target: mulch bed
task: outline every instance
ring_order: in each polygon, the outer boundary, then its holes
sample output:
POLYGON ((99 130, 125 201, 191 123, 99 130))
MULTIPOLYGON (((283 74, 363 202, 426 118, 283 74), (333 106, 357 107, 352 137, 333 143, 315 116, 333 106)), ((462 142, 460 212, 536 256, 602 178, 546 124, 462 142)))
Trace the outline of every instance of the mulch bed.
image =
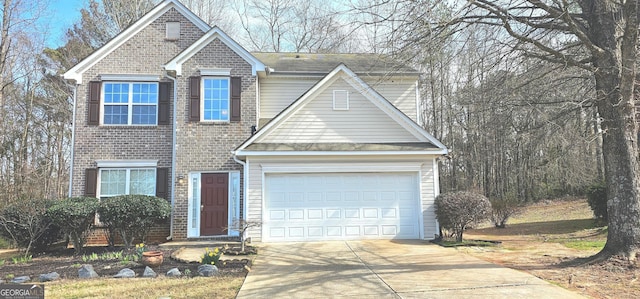
MULTIPOLYGON (((78 279, 78 271, 82 264, 91 264, 100 277, 112 277, 124 268, 130 268, 135 272, 137 277, 141 277, 144 271, 145 267, 137 262, 130 261, 126 262, 119 260, 101 260, 83 261, 82 255, 75 257, 73 249, 63 249, 39 254, 35 254, 31 262, 18 264, 13 264, 12 260, 6 260, 4 265, 0 266, 0 280, 9 280, 8 276, 18 277, 21 276, 30 276, 32 281, 38 281, 39 275, 53 272, 57 272, 61 279, 78 279)), ((170 258, 172 250, 163 250, 152 246, 148 246, 147 250, 159 250, 163 252, 164 262, 159 267, 152 269, 160 276, 164 276, 171 268, 177 268, 182 272, 183 276, 187 276, 185 272, 190 273, 188 276, 198 276, 197 269, 200 263, 184 263, 170 258)), ((221 275, 230 276, 245 276, 251 264, 251 259, 244 258, 240 256, 236 259, 221 261, 218 266, 221 275)), ((83 256, 88 256, 95 252, 98 255, 110 252, 117 252, 125 250, 120 247, 86 247, 83 256)))

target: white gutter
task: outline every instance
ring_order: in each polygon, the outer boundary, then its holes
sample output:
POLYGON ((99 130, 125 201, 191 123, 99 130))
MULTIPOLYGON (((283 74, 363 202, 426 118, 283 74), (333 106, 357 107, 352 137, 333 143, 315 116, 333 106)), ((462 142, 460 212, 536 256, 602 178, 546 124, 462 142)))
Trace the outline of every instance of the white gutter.
POLYGON ((246 151, 242 150, 236 152, 236 155, 243 156, 374 156, 378 155, 382 156, 391 155, 401 155, 405 156, 410 155, 444 155, 449 152, 445 149, 436 149, 438 150, 426 151, 246 151))
POLYGON ((178 97, 177 92, 178 88, 177 83, 177 79, 172 77, 167 73, 166 69, 164 69, 164 77, 172 80, 173 84, 173 105, 172 144, 172 151, 171 174, 171 180, 170 178, 171 190, 170 194, 171 200, 171 206, 170 229, 170 235, 165 239, 170 240, 173 238, 174 228, 175 206, 175 189, 176 185, 175 183, 176 171, 177 149, 176 143, 177 141, 177 101, 178 97))
POLYGON ((73 89, 73 110, 72 114, 71 143, 70 162, 69 175, 69 182, 68 197, 72 197, 73 193, 73 175, 75 144, 75 139, 76 117, 77 91, 77 84, 74 84, 73 89))

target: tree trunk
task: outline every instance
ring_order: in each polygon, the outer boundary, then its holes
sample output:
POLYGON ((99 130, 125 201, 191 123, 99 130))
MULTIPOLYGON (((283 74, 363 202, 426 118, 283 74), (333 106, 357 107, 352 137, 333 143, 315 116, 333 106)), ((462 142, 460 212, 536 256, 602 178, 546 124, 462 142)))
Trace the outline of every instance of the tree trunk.
POLYGON ((600 50, 593 53, 593 63, 596 68, 594 75, 596 83, 596 105, 602 120, 603 135, 602 146, 605 180, 607 188, 608 232, 606 246, 595 258, 606 258, 613 255, 623 257, 635 262, 640 244, 640 164, 638 159, 637 128, 635 117, 634 92, 636 76, 636 63, 638 36, 638 9, 636 1, 621 2, 620 6, 613 8, 605 1, 597 1, 588 5, 583 5, 590 27, 589 33, 592 41, 600 50))
MULTIPOLYGON (((638 178, 640 171, 640 165, 638 161, 638 148, 636 142, 635 132, 637 131, 634 118, 632 113, 624 113, 625 110, 633 109, 632 101, 628 99, 618 103, 621 99, 618 91, 614 90, 606 95, 607 100, 599 102, 598 110, 603 119, 603 151, 608 203, 607 204, 609 219, 608 233, 606 245, 600 255, 621 255, 632 261, 636 259, 637 251, 640 244, 640 204, 639 198, 640 182, 638 178)), ((614 76, 601 80, 615 80, 614 76)))

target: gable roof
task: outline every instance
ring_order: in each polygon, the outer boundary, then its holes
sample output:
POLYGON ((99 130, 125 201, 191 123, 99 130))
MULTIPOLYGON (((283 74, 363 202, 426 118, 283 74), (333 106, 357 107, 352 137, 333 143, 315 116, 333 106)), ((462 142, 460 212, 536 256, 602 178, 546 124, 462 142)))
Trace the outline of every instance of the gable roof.
MULTIPOLYGON (((433 145, 425 147, 423 153, 446 154, 447 150, 445 146, 398 109, 381 95, 362 80, 350 69, 345 64, 340 64, 321 80, 298 99, 269 122, 265 126, 236 149, 235 154, 239 156, 244 156, 257 149, 262 147, 256 147, 248 148, 255 143, 259 143, 288 119, 299 111, 330 83, 340 76, 343 76, 351 84, 357 86, 362 95, 363 95, 400 125, 420 140, 422 144, 428 144, 433 145)), ((275 150, 282 150, 282 146, 271 148, 275 150)))
POLYGON ((204 48, 206 46, 216 39, 220 40, 237 54, 250 64, 252 65, 252 71, 254 76, 258 72, 265 71, 265 65, 259 60, 227 35, 221 29, 216 26, 209 30, 208 32, 186 49, 175 57, 165 65, 165 69, 176 71, 177 75, 182 75, 182 64, 204 48))
POLYGON ((342 63, 349 66, 350 70, 358 74, 387 74, 391 72, 395 75, 419 75, 418 71, 388 56, 380 54, 354 53, 344 54, 323 54, 297 53, 253 52, 252 54, 269 67, 270 73, 279 74, 310 74, 325 75, 333 71, 334 67, 342 63))
POLYGON ((195 25, 204 32, 209 31, 211 27, 204 21, 187 8, 178 0, 164 0, 156 6, 150 11, 137 21, 131 25, 100 48, 91 54, 65 73, 64 74, 65 79, 75 80, 78 84, 82 84, 82 74, 88 69, 104 58, 158 18, 168 11, 173 8, 183 15, 195 25))

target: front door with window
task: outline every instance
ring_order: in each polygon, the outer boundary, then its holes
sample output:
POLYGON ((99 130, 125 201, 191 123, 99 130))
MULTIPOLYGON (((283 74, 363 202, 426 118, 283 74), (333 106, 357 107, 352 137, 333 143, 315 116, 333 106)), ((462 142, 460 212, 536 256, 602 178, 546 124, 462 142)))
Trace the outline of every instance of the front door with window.
POLYGON ((210 174, 202 174, 201 179, 200 236, 210 236, 227 234, 225 229, 228 225, 229 180, 229 174, 225 173, 214 173, 210 174))

